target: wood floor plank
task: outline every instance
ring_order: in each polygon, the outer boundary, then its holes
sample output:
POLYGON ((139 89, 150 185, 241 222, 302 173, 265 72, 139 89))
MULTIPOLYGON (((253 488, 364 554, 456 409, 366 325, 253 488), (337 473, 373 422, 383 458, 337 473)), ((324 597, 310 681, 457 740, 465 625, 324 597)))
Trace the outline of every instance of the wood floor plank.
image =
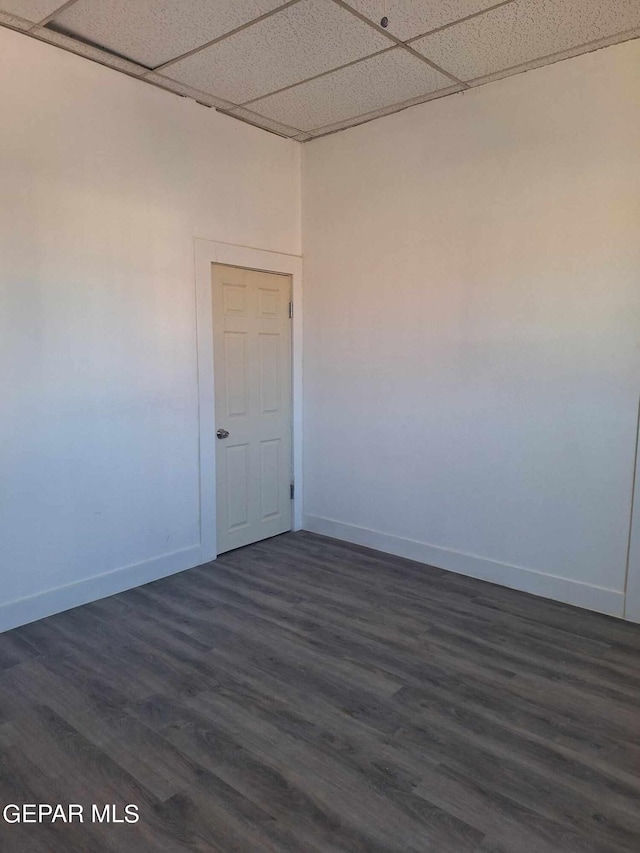
POLYGON ((640 848, 640 627, 302 531, 224 554, 215 562, 0 635, 0 801, 138 804, 141 821, 130 825, 0 825, 0 851, 34 853, 196 851, 203 853, 579 853, 636 853, 640 848))

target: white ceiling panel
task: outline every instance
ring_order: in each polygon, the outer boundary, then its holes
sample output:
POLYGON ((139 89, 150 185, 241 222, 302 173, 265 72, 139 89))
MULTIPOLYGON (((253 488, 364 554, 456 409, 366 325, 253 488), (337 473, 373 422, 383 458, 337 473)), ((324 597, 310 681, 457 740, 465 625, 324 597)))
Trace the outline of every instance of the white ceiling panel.
POLYGON ((501 0, 435 0, 435 2, 416 2, 416 0, 345 0, 349 5, 378 25, 383 17, 388 17, 388 31, 403 41, 422 35, 432 30, 493 6, 501 0))
POLYGON ((313 80, 259 100, 252 105, 253 109, 269 117, 307 131, 369 112, 450 86, 452 81, 413 56, 401 46, 313 80))
POLYGON ((481 77, 586 43, 598 40, 640 25, 640 0, 616 0, 610 3, 599 0, 518 0, 506 5, 445 29, 411 43, 412 47, 448 71, 465 80, 481 77))
MULTIPOLYGON (((301 141, 326 135, 363 124, 378 118, 393 114, 412 106, 417 105, 452 94, 458 93, 464 90, 463 86, 458 84, 428 94, 390 105, 374 111, 363 114, 338 122, 318 128, 311 132, 301 135, 305 137, 301 141)), ((299 139, 301 137, 293 137, 299 139)))
POLYGON ((166 68, 163 73, 195 87, 213 92, 224 99, 240 104, 388 47, 391 41, 341 7, 327 0, 303 0, 222 41, 166 68))
POLYGON ((63 4, 66 0, 0 0, 0 10, 13 14, 33 22, 38 23, 43 20, 63 4))
MULTIPOLYGON (((516 70, 510 69, 500 71, 475 79, 469 83, 469 86, 474 87, 499 80, 514 74, 542 67, 558 61, 575 57, 585 53, 585 47, 581 45, 553 54, 552 58, 544 57, 519 65, 516 70)), ((621 43, 623 41, 640 37, 640 26, 632 30, 626 31, 623 38, 618 34, 590 43, 589 51, 621 43)))
POLYGON ((55 23, 75 34, 149 67, 156 67, 225 34, 282 5, 282 0, 79 0, 55 18, 55 23))

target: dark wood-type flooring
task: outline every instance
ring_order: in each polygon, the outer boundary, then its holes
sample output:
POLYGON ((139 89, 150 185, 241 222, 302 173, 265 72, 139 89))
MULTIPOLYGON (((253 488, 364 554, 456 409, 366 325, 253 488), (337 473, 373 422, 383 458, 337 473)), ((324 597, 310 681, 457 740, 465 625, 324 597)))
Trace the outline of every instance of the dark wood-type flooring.
POLYGON ((640 851, 640 627, 311 534, 289 534, 224 555, 213 563, 0 635, 0 806, 10 803, 116 804, 137 804, 141 816, 138 824, 9 825, 0 819, 0 851, 34 853, 191 851, 401 853, 556 853, 640 851))

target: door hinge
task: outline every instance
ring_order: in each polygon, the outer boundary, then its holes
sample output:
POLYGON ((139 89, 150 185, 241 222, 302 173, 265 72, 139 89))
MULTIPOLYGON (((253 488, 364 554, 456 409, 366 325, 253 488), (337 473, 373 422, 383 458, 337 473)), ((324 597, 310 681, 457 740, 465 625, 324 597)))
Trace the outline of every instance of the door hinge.
POLYGON ((291 482, 290 485, 290 499, 293 500, 294 498, 295 490, 295 486, 293 482, 291 482))
POLYGON ((293 316, 293 304, 291 300, 289 303, 289 318, 291 319, 293 316))

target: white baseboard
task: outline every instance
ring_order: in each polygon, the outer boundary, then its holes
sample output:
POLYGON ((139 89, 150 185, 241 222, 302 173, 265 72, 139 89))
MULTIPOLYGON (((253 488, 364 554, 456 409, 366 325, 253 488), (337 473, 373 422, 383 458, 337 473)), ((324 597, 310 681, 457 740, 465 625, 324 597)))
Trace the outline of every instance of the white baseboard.
POLYGON ((91 602, 196 566, 202 563, 202 546, 197 545, 112 571, 0 605, 0 633, 83 604, 91 602))
POLYGON ((624 592, 597 586, 528 569, 457 551, 356 526, 317 516, 304 515, 303 520, 303 529, 409 559, 449 571, 465 575, 528 593, 615 616, 623 617, 624 609, 624 592))

